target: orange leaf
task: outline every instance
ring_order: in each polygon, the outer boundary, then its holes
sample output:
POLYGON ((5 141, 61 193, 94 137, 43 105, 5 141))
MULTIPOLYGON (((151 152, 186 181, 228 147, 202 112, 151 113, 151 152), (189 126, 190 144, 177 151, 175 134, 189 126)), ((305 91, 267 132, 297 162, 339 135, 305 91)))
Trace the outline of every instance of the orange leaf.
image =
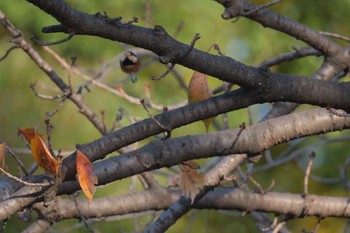
POLYGON ((94 173, 93 165, 92 164, 87 156, 80 151, 78 150, 77 149, 76 166, 78 178, 79 183, 82 190, 88 198, 90 203, 92 201, 94 193, 96 190, 95 184, 96 186, 98 182, 97 176, 94 173))
MULTIPOLYGON (((32 154, 37 164, 41 167, 48 173, 52 174, 56 173, 57 176, 59 176, 59 169, 61 166, 61 162, 55 159, 52 155, 49 149, 45 139, 43 136, 34 131, 34 135, 30 142, 31 146, 32 154)), ((31 135, 28 136, 31 137, 31 135)))
POLYGON ((4 142, 0 144, 0 167, 4 169, 6 169, 5 156, 6 143, 4 142))
POLYGON ((180 181, 179 186, 183 195, 191 198, 192 202, 193 202, 196 196, 200 191, 204 185, 204 175, 201 173, 199 173, 195 170, 200 167, 199 166, 196 162, 192 161, 186 161, 179 165, 181 172, 180 177, 180 181))
POLYGON ((32 139, 34 138, 36 130, 33 128, 25 128, 21 129, 18 129, 18 132, 24 136, 30 145, 32 139))
MULTIPOLYGON (((213 96, 208 84, 208 79, 206 75, 202 73, 195 71, 190 81, 188 89, 188 101, 190 104, 211 98, 213 96)), ((211 123, 214 118, 212 118, 214 117, 203 120, 207 133, 211 123)))

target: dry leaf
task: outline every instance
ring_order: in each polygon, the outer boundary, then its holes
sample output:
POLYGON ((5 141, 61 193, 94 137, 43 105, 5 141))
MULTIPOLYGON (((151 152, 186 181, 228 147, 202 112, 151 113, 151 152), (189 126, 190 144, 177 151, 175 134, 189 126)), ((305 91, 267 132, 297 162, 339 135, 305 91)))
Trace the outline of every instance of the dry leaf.
POLYGON ((95 184, 96 186, 98 182, 97 176, 94 173, 93 165, 92 164, 86 155, 81 152, 81 151, 77 150, 76 162, 76 166, 78 178, 79 183, 82 190, 88 198, 90 203, 91 203, 94 194, 96 190, 95 184))
POLYGON ((41 135, 33 128, 22 128, 24 129, 19 129, 18 132, 23 135, 31 146, 32 154, 37 164, 44 169, 47 173, 51 174, 55 174, 59 177, 59 170, 61 166, 61 162, 54 158, 50 151, 48 147, 47 140, 41 135))
POLYGON ((200 191, 204 185, 204 176, 203 174, 196 171, 199 167, 199 166, 196 162, 192 161, 186 161, 179 165, 181 172, 180 177, 180 181, 179 185, 182 193, 183 195, 191 198, 192 204, 194 200, 196 196, 200 191))
MULTIPOLYGON (((202 73, 195 71, 190 81, 188 89, 188 101, 190 104, 211 98, 213 96, 208 84, 208 79, 206 75, 202 73)), ((207 119, 203 120, 207 133, 209 128, 209 127, 214 118, 215 117, 212 117, 207 119)))
POLYGON ((24 136, 28 142, 30 144, 31 144, 31 140, 34 138, 36 130, 33 128, 24 128, 22 129, 18 129, 18 132, 24 136))
POLYGON ((51 174, 55 174, 54 173, 58 176, 59 176, 59 170, 61 166, 61 162, 54 158, 51 153, 49 149, 46 141, 44 137, 36 132, 35 130, 34 132, 34 136, 31 141, 31 146, 32 154, 37 164, 44 169, 47 173, 51 174))
POLYGON ((6 169, 5 156, 6 143, 4 142, 0 144, 0 166, 2 169, 6 169))

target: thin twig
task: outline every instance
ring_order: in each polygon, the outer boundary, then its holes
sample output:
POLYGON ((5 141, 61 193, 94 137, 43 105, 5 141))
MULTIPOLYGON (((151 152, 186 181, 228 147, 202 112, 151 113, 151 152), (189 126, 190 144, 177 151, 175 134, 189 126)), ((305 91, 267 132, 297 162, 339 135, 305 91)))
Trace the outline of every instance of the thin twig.
POLYGON ((145 102, 144 99, 141 99, 140 102, 150 118, 162 129, 166 131, 166 136, 162 138, 164 140, 170 138, 171 136, 172 129, 163 125, 155 118, 154 117, 149 111, 146 105, 145 106, 145 102))
POLYGON ((281 228, 287 223, 284 221, 282 222, 281 222, 277 224, 276 225, 273 229, 274 230, 270 233, 279 233, 281 228))
POLYGON ((285 0, 273 0, 275 1, 268 2, 264 4, 263 4, 256 8, 242 14, 244 16, 246 16, 257 12, 258 11, 271 6, 279 3, 285 0))
POLYGON ((119 125, 120 122, 123 118, 125 113, 125 109, 121 107, 118 108, 118 114, 117 112, 116 117, 112 126, 110 130, 110 131, 114 131, 119 125))
POLYGON ((284 62, 288 62, 301 58, 308 56, 321 56, 322 54, 321 52, 313 48, 296 48, 295 46, 294 50, 296 50, 291 52, 281 54, 275 57, 274 57, 267 59, 258 65, 259 66, 266 66, 271 67, 280 64, 284 62))
POLYGON ((49 117, 51 117, 57 113, 61 108, 66 100, 66 98, 62 98, 62 99, 58 104, 55 109, 49 112, 46 112, 46 116, 49 117))
POLYGON ((262 187, 252 176, 249 175, 247 176, 250 181, 258 188, 260 193, 263 194, 265 194, 266 193, 264 189, 262 187))
POLYGON ((177 38, 177 37, 182 30, 185 24, 183 20, 181 20, 177 27, 176 28, 176 29, 173 35, 173 38, 177 38))
POLYGON ((310 174, 314 159, 316 157, 316 153, 315 152, 311 152, 311 154, 309 156, 310 159, 307 167, 305 172, 304 183, 304 195, 307 195, 308 193, 308 183, 310 174))
POLYGON ((0 166, 0 171, 5 175, 10 178, 18 182, 28 186, 35 187, 41 187, 51 185, 53 184, 53 182, 37 183, 33 183, 25 181, 9 173, 2 168, 0 166))
POLYGON ((162 188, 162 187, 155 178, 150 172, 144 172, 140 174, 140 175, 146 184, 147 184, 148 188, 162 188))
POLYGON ((106 114, 105 110, 101 110, 100 112, 101 116, 101 120, 104 128, 104 132, 108 132, 107 127, 105 121, 105 112, 106 114))
POLYGON ((270 191, 274 188, 275 184, 275 179, 272 179, 270 186, 265 189, 265 192, 269 192, 270 191))
POLYGON ((160 80, 168 75, 173 69, 175 65, 175 63, 172 63, 168 69, 161 75, 157 77, 155 76, 154 76, 150 79, 155 80, 160 80))
POLYGON ((42 99, 45 100, 55 100, 64 98, 65 96, 64 94, 53 96, 45 95, 40 93, 35 89, 35 85, 37 84, 33 83, 30 83, 29 87, 30 87, 32 91, 37 97, 42 99))
POLYGON ((232 144, 231 148, 234 148, 235 145, 239 138, 239 137, 243 131, 244 130, 246 129, 245 123, 243 123, 240 125, 240 129, 238 133, 237 134, 237 138, 236 136, 232 144))
POLYGON ((35 83, 31 83, 30 85, 30 89, 31 87, 33 93, 39 98, 43 99, 44 100, 51 100, 51 101, 60 99, 60 101, 57 106, 53 111, 47 112, 46 113, 47 117, 51 117, 55 114, 60 110, 64 103, 67 98, 67 96, 71 93, 69 92, 68 94, 64 93, 60 95, 54 96, 45 95, 38 92, 35 88, 35 83))
POLYGON ((4 60, 10 53, 11 51, 15 49, 20 48, 18 45, 13 45, 15 46, 10 47, 2 57, 0 57, 0 62, 4 60))
POLYGON ((74 197, 72 198, 75 205, 77 211, 79 215, 80 220, 81 220, 86 228, 90 233, 94 233, 94 230, 90 228, 90 226, 88 222, 85 218, 81 212, 81 211, 78 206, 78 204, 76 200, 76 196, 72 196, 74 197))
POLYGON ((51 124, 49 119, 47 119, 43 122, 45 122, 46 128, 47 139, 48 147, 50 152, 53 156, 57 156, 53 153, 55 152, 53 151, 51 142, 52 134, 53 125, 51 124))
POLYGON ((48 46, 60 44, 68 41, 73 38, 74 34, 75 35, 74 31, 71 31, 67 37, 63 39, 57 41, 51 42, 44 42, 38 39, 33 35, 32 34, 31 40, 37 44, 43 46, 48 46))
MULTIPOLYGON (((196 33, 194 37, 189 46, 189 48, 186 54, 182 56, 182 58, 186 57, 192 50, 193 49, 195 44, 198 39, 200 39, 200 34, 198 33, 196 33)), ((173 69, 176 63, 177 62, 173 62, 168 69, 168 70, 158 77, 154 76, 153 78, 152 76, 152 80, 160 80, 168 75, 173 69)))
POLYGON ((23 172, 24 172, 25 176, 28 176, 28 174, 27 170, 26 170, 24 165, 17 155, 16 154, 10 147, 6 146, 7 153, 8 152, 9 152, 15 160, 18 165, 23 172))
POLYGON ((221 51, 219 46, 216 44, 212 44, 214 45, 211 45, 207 51, 208 54, 212 48, 216 51, 217 51, 220 56, 224 56, 224 55, 221 51))
POLYGON ((326 36, 334 38, 343 40, 349 42, 350 42, 350 38, 339 34, 335 33, 320 31, 319 32, 320 34, 326 36))
POLYGON ((150 26, 154 25, 153 19, 152 16, 153 10, 151 4, 151 0, 144 0, 143 6, 144 8, 144 17, 143 15, 144 23, 145 21, 147 27, 152 27, 150 26))

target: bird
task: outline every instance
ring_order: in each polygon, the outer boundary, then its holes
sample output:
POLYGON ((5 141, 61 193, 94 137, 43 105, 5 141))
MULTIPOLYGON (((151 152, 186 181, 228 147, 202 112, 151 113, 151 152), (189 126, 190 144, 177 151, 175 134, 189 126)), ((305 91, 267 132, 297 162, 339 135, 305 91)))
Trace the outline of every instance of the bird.
POLYGON ((123 58, 120 61, 120 66, 122 71, 130 75, 131 82, 134 83, 137 81, 137 77, 136 73, 140 70, 141 66, 141 63, 139 59, 136 54, 131 51, 126 51, 124 54, 123 58))

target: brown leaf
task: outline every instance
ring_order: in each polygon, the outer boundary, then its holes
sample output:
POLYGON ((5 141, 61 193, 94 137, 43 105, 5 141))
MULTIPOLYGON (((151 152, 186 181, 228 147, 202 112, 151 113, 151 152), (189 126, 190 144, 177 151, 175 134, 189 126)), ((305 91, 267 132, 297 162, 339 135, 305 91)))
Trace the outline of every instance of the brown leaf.
POLYGON ((0 166, 2 169, 6 169, 5 156, 6 143, 4 142, 0 144, 0 166))
POLYGON ((180 181, 179 186, 181 191, 183 195, 191 198, 192 202, 193 202, 196 196, 200 191, 204 185, 204 175, 201 173, 199 173, 195 170, 200 167, 199 166, 196 162, 192 161, 186 161, 179 165, 181 172, 180 177, 180 181))
POLYGON ((94 172, 93 166, 88 157, 84 154, 81 151, 77 150, 76 164, 78 179, 80 186, 82 190, 88 198, 90 203, 91 203, 94 194, 96 190, 95 184, 96 186, 98 182, 98 179, 94 172))
POLYGON ((61 166, 61 162, 54 158, 51 153, 49 149, 46 141, 44 137, 35 131, 34 132, 34 136, 31 141, 31 146, 32 154, 37 164, 44 169, 47 173, 51 174, 55 174, 54 173, 58 176, 59 176, 59 170, 61 166))
MULTIPOLYGON (((208 79, 206 75, 202 73, 195 71, 190 81, 188 89, 188 101, 190 104, 211 98, 213 96, 208 84, 208 79)), ((214 118, 212 118, 214 117, 203 120, 207 133, 209 128, 209 127, 214 118)))
POLYGON ((30 145, 32 139, 34 138, 36 130, 33 128, 24 128, 22 129, 18 129, 18 133, 22 134, 26 139, 30 145))

